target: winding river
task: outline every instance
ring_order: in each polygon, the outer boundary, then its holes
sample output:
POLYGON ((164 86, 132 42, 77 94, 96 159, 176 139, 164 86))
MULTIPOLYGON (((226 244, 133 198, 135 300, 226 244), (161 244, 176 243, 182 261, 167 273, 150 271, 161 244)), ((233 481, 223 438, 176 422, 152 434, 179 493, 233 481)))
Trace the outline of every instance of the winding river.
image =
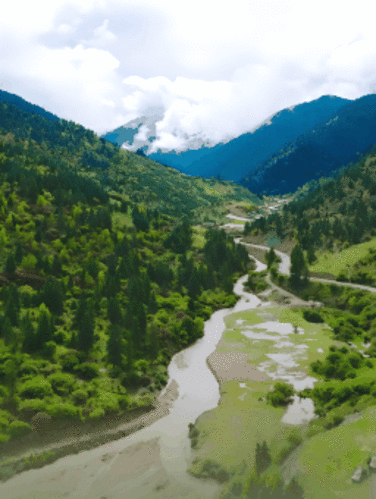
MULTIPOLYGON (((4 499, 57 499, 61 498, 78 499, 170 499, 180 499, 215 498, 221 487, 213 480, 196 478, 186 473, 193 459, 188 432, 188 424, 195 422, 199 415, 217 407, 220 397, 218 384, 207 365, 206 359, 215 349, 225 329, 224 317, 231 313, 253 309, 262 303, 255 295, 243 291, 243 283, 248 279, 246 274, 235 283, 234 292, 242 297, 232 309, 223 309, 214 313, 205 323, 204 336, 193 345, 173 356, 168 367, 169 380, 161 396, 174 384, 178 392, 168 415, 149 426, 127 437, 75 455, 70 455, 40 469, 25 471, 0 485, 0 497, 4 499)), ((259 263, 256 270, 262 270, 265 266, 259 263)))

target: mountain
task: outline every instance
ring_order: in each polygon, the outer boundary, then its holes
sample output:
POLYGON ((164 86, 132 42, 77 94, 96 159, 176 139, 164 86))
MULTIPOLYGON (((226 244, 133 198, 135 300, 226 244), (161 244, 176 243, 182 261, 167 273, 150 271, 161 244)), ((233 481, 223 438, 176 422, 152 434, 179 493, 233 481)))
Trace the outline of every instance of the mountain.
POLYGON ((268 194, 284 194, 295 191, 299 187, 311 180, 330 174, 334 170, 357 159, 359 155, 364 153, 373 145, 376 135, 376 94, 370 94, 355 100, 342 107, 319 125, 291 141, 280 151, 262 163, 256 170, 252 170, 239 183, 249 188, 252 192, 268 194))
POLYGON ((156 123, 163 118, 163 114, 157 110, 152 115, 139 117, 112 131, 102 135, 102 138, 120 146, 124 145, 135 151, 140 148, 147 152, 148 144, 152 142, 156 137, 156 123), (143 138, 137 137, 140 133, 143 138))
MULTIPOLYGON (((323 96, 319 99, 280 111, 267 119, 254 130, 231 140, 224 141, 216 145, 209 147, 202 142, 199 150, 196 144, 194 149, 181 152, 172 151, 166 152, 161 151, 148 155, 151 159, 172 167, 189 175, 199 175, 207 178, 219 176, 224 179, 237 182, 242 178, 248 175, 261 163, 277 152, 289 142, 330 117, 350 101, 334 96, 323 96)), ((155 138, 151 134, 146 141, 137 143, 137 147, 144 147, 144 151, 155 138)), ((111 134, 105 134, 104 138, 111 140, 111 134)), ((138 130, 142 125, 142 118, 138 122, 138 130)), ((121 141, 117 139, 116 142, 121 145, 121 141)))
POLYGON ((0 100, 6 104, 11 104, 20 109, 31 114, 35 114, 45 118, 51 121, 59 121, 60 119, 55 115, 47 111, 43 108, 39 106, 32 104, 15 94, 10 93, 6 91, 0 90, 0 100))
MULTIPOLYGON (((247 189, 231 182, 187 176, 144 157, 122 149, 110 142, 98 137, 93 131, 71 121, 59 120, 52 121, 41 116, 21 109, 12 104, 6 104, 0 100, 0 135, 10 133, 14 135, 16 143, 10 142, 6 147, 12 150, 22 149, 16 142, 22 140, 29 143, 28 147, 29 155, 35 154, 35 164, 52 167, 54 174, 45 187, 49 192, 54 192, 57 187, 71 189, 74 198, 87 200, 95 198, 105 201, 111 195, 115 199, 141 203, 149 209, 157 209, 162 213, 174 216, 188 215, 198 217, 196 220, 205 218, 212 219, 214 212, 219 212, 228 204, 233 202, 258 203, 259 199, 247 189)), ((9 160, 4 166, 21 180, 21 175, 18 171, 22 162, 9 160)), ((35 181, 41 191, 45 181, 36 174, 35 181)), ((34 170, 27 175, 34 177, 34 170)))

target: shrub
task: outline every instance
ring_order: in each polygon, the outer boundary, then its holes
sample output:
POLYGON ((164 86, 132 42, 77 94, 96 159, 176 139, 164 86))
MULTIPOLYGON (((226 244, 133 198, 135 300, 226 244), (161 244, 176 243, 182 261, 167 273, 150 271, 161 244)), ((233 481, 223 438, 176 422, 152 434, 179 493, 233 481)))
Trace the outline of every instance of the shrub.
POLYGON ((10 435, 5 434, 1 433, 0 434, 0 445, 2 445, 6 443, 10 439, 10 435))
POLYGON ((74 371, 74 369, 79 363, 79 361, 75 353, 70 352, 70 353, 62 358, 61 359, 61 364, 64 370, 67 371, 74 371))
POLYGON ((281 382, 280 384, 279 382, 274 385, 274 391, 268 394, 267 397, 268 401, 275 407, 288 405, 292 400, 291 396, 295 393, 293 388, 289 385, 285 383, 281 382))
POLYGON ((327 417, 327 421, 325 422, 324 426, 326 429, 330 429, 339 425, 344 421, 344 417, 337 414, 338 415, 334 415, 332 414, 327 417))
POLYGON ((19 389, 19 393, 22 398, 26 398, 30 399, 37 398, 42 399, 48 396, 53 395, 53 391, 51 386, 49 382, 41 376, 38 376, 26 381, 19 389))
POLYGON ((126 409, 127 409, 130 403, 130 398, 128 394, 124 394, 119 396, 118 397, 118 402, 120 407, 126 409))
POLYGON ((24 257, 23 258, 21 263, 21 267, 28 270, 34 270, 36 266, 37 262, 37 260, 35 256, 32 254, 30 253, 24 257))
POLYGON ((88 398, 88 394, 85 390, 81 389, 78 389, 72 393, 72 398, 74 402, 76 405, 80 405, 85 404, 88 398))
POLYGON ((54 418, 58 418, 73 417, 78 415, 78 408, 73 405, 74 404, 66 403, 63 402, 61 403, 47 406, 47 410, 50 415, 54 418))
POLYGON ((56 344, 61 345, 67 345, 68 341, 69 341, 69 337, 67 332, 63 330, 59 330, 54 333, 54 339, 56 344))
POLYGON ((50 383, 53 389, 57 394, 62 395, 66 395, 72 391, 72 389, 76 383, 75 377, 72 374, 56 372, 48 377, 47 379, 50 383))
POLYGON ((31 286, 25 285, 26 286, 21 286, 20 290, 21 292, 21 299, 22 303, 25 308, 28 308, 32 306, 32 299, 36 294, 31 286))
POLYGON ((318 311, 314 310, 306 309, 304 310, 303 311, 303 315, 304 319, 308 322, 315 323, 322 323, 325 321, 324 320, 318 311))
POLYGON ((355 369, 359 368, 363 360, 363 359, 362 355, 358 352, 352 352, 348 357, 348 359, 350 363, 355 369))
POLYGON ((43 356, 50 360, 53 360, 55 356, 57 347, 56 343, 53 341, 47 341, 43 347, 42 354, 43 356))
POLYGON ((33 399, 29 400, 22 400, 19 405, 19 413, 21 417, 30 420, 35 413, 44 411, 46 407, 46 403, 45 400, 37 399, 33 399))
POLYGON ((103 408, 99 407, 100 408, 96 408, 89 414, 89 418, 93 420, 95 419, 99 419, 105 415, 105 412, 103 408))
POLYGON ((79 376, 86 380, 90 380, 95 378, 99 376, 99 367, 97 364, 89 363, 84 363, 75 366, 73 370, 77 372, 79 376))
POLYGON ((16 438, 24 435, 28 433, 33 430, 29 424, 22 421, 14 421, 8 426, 7 431, 7 432, 11 437, 12 438, 16 438))
POLYGON ((114 394, 107 392, 102 391, 98 393, 99 401, 98 406, 100 406, 105 412, 106 413, 112 412, 119 411, 120 406, 119 405, 118 397, 114 394))
POLYGON ((24 363, 20 366, 19 373, 19 377, 30 377, 28 376, 34 377, 38 375, 39 371, 36 365, 31 363, 24 363))

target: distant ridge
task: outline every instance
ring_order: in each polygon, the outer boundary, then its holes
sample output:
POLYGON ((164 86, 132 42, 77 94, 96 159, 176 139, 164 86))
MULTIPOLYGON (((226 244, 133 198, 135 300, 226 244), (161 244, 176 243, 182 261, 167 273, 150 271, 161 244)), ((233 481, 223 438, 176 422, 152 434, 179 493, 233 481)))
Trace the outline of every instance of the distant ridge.
POLYGON ((292 192, 310 180, 331 174, 332 171, 357 159, 359 155, 365 153, 376 141, 376 94, 369 94, 353 101, 343 106, 325 120, 302 135, 291 141, 282 149, 262 163, 246 177, 242 179, 239 183, 257 194, 284 194, 292 192))
MULTIPOLYGON (((207 178, 216 177, 237 182, 251 174, 259 165, 281 149, 292 140, 303 134, 330 117, 343 106, 352 101, 334 96, 323 96, 313 101, 304 103, 279 111, 267 119, 252 131, 243 134, 236 138, 211 146, 202 144, 182 152, 171 151, 167 152, 159 151, 148 156, 154 160, 172 167, 189 175, 199 175, 207 178)), ((144 153, 155 138, 150 136, 143 142, 138 142, 137 147, 143 148, 144 153)), ((143 123, 143 117, 128 124, 132 127, 137 120, 138 131, 143 123)), ((109 133, 101 137, 111 140, 109 133)), ((132 145, 132 140, 130 136, 128 144, 132 145)), ((117 144, 121 145, 120 141, 116 139, 117 144)))
POLYGON ((17 107, 22 110, 31 114, 36 114, 47 119, 51 121, 60 121, 60 118, 39 106, 32 104, 24 99, 15 94, 13 94, 3 90, 0 90, 0 100, 7 104, 11 104, 17 107))

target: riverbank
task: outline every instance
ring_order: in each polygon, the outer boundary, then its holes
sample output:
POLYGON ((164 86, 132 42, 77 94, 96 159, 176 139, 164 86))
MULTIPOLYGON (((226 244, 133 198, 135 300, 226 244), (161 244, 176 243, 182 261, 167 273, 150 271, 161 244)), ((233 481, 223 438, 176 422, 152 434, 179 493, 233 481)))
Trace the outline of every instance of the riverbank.
POLYGON ((70 454, 75 454, 98 447, 107 443, 130 435, 168 415, 173 403, 178 397, 178 387, 176 381, 172 380, 167 389, 157 392, 154 403, 149 406, 140 408, 117 415, 109 416, 95 424, 70 425, 70 427, 64 429, 63 437, 57 431, 43 434, 33 433, 28 439, 24 437, 22 442, 12 442, 6 449, 6 456, 0 456, 0 481, 5 481, 17 474, 29 469, 40 468, 70 454))

